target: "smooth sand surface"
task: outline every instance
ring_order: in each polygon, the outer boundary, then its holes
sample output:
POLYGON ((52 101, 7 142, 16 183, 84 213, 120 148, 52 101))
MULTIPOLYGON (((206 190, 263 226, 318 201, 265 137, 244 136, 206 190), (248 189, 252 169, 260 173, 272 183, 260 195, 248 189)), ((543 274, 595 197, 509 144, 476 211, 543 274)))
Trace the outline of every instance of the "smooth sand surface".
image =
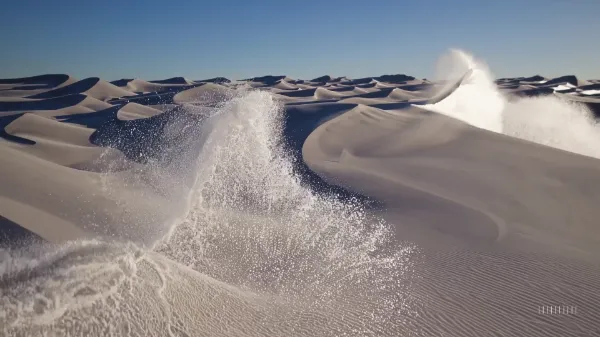
MULTIPOLYGON (((369 211, 392 225, 395 245, 408 241, 420 250, 414 258, 413 314, 393 331, 386 330, 380 335, 460 336, 600 336, 600 159, 489 130, 421 107, 427 103, 437 103, 452 95, 462 82, 438 84, 401 75, 354 80, 327 76, 301 82, 281 75, 249 79, 247 86, 269 92, 285 111, 287 123, 283 129, 291 150, 301 155, 298 164, 315 177, 381 203, 369 211), (576 314, 542 314, 539 309, 550 306, 576 307, 576 314)), ((231 84, 196 82, 180 77, 157 81, 126 79, 110 82, 95 78, 78 80, 66 75, 46 75, 28 78, 0 80, 0 216, 44 240, 58 243, 76 239, 101 237, 150 245, 166 234, 171 224, 187 212, 188 167, 182 164, 185 153, 163 153, 167 143, 182 143, 194 117, 179 114, 186 105, 190 116, 204 116, 219 104, 236 96, 231 84), (165 186, 164 175, 173 177, 165 186)), ((215 326, 213 335, 286 335, 285 313, 276 304, 233 296, 237 289, 215 285, 221 281, 199 282, 191 271, 182 272, 194 289, 226 298, 237 309, 226 310, 222 319, 236 321, 227 334, 215 326), (257 326, 251 317, 258 309, 264 323, 279 327, 257 326)), ((544 95, 584 105, 597 113, 598 97, 580 94, 595 84, 569 76, 552 79, 536 76, 495 81, 499 91, 508 97, 544 95), (573 85, 570 95, 556 90, 569 83, 573 85)), ((298 335, 327 334, 327 323, 317 319, 298 335)), ((189 322, 192 311, 179 321, 181 332, 189 322)), ((200 321, 218 325, 209 312, 200 321)), ((268 181, 268 168, 261 168, 265 176, 257 181, 268 181)), ((196 327, 186 330, 201 334, 207 332, 196 327)), ((233 200, 249 191, 238 190, 233 200)), ((149 264, 140 269, 151 274, 149 264)), ((232 174, 231 180, 246 179, 232 174)))

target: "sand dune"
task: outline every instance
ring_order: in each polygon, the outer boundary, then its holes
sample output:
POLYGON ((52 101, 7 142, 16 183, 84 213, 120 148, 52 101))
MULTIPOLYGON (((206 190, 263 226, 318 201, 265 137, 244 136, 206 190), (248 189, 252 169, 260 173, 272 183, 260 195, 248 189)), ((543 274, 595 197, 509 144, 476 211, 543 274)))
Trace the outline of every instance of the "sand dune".
POLYGON ((174 84, 189 85, 194 84, 194 82, 183 77, 175 77, 171 78, 162 80, 156 80, 150 81, 151 83, 164 84, 172 85, 174 84))
POLYGON ((196 83, 209 83, 222 84, 231 83, 231 80, 227 79, 229 78, 221 77, 216 77, 214 78, 206 79, 194 81, 196 83))
POLYGON ((128 103, 120 109, 117 115, 119 119, 124 120, 129 120, 134 119, 151 117, 162 113, 162 111, 151 107, 142 105, 135 103, 128 103))
POLYGON ((274 85, 273 86, 274 88, 284 90, 297 90, 298 88, 296 85, 289 83, 283 79, 279 81, 274 85))
POLYGON ((404 336, 587 336, 600 335, 600 283, 599 274, 600 132, 592 115, 598 115, 600 88, 597 81, 583 81, 571 75, 549 78, 540 75, 496 80, 484 63, 463 52, 455 52, 438 80, 423 80, 401 74, 354 79, 325 75, 308 81, 270 75, 234 82, 221 78, 193 81, 180 76, 162 80, 123 79, 108 83, 96 77, 78 80, 64 74, 0 80, 0 247, 39 239, 56 245, 31 244, 29 250, 0 250, 0 335, 17 336, 44 334, 100 336, 104 334, 158 336, 404 336), (537 308, 552 305, 576 306, 577 315, 543 315, 537 308))
POLYGON ((122 88, 131 92, 140 93, 160 92, 169 91, 178 91, 182 87, 188 87, 192 85, 186 82, 184 83, 177 83, 149 82, 144 80, 138 79, 125 79, 111 82, 112 84, 122 88))
POLYGON ((233 90, 218 84, 208 83, 197 87, 185 90, 178 93, 173 97, 173 101, 178 104, 185 103, 197 103, 206 106, 212 106, 224 101, 233 95, 233 90))
POLYGON ((70 76, 65 74, 49 74, 45 75, 21 78, 5 79, 0 79, 0 89, 9 89, 13 92, 33 90, 47 90, 64 86, 74 83, 76 80, 70 76))
POLYGON ((117 98, 125 96, 131 96, 135 95, 134 93, 124 90, 113 85, 96 77, 92 77, 72 83, 68 85, 41 93, 29 96, 26 98, 39 99, 44 99, 55 98, 63 96, 84 93, 90 96, 103 101, 113 98, 117 98))

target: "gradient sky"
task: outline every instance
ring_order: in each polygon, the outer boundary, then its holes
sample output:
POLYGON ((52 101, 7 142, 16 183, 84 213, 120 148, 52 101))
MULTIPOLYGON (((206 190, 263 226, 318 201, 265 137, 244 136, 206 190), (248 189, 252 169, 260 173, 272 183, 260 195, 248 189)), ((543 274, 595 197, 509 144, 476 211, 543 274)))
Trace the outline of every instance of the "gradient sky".
POLYGON ((78 78, 97 76, 107 80, 126 78, 158 79, 181 76, 196 80, 219 76, 238 79, 268 74, 285 74, 294 78, 309 79, 326 74, 356 78, 394 73, 406 73, 420 78, 433 76, 437 58, 449 48, 461 48, 486 61, 497 77, 540 75, 551 76, 574 74, 583 79, 600 78, 600 0, 508 0, 494 1, 472 0, 389 0, 321 0, 286 0, 142 1, 106 0, 100 1, 66 0, 52 1, 8 0, 0 3, 0 78, 29 76, 47 73, 67 73, 78 78))

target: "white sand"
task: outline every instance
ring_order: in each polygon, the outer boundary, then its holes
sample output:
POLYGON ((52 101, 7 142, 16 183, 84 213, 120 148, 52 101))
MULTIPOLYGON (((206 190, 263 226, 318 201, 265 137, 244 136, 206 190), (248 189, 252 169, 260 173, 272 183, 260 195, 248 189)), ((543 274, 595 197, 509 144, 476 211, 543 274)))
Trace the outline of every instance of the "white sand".
MULTIPOLYGON (((139 79, 108 82, 59 75, 0 81, 0 117, 6 122, 0 144, 0 217, 60 246, 34 250, 34 258, 20 251, 11 252, 0 265, 0 334, 14 336, 50 333, 73 336, 128 335, 161 336, 364 336, 600 336, 600 206, 600 133, 585 107, 599 104, 593 90, 538 98, 511 98, 514 93, 547 85, 552 79, 534 82, 510 80, 497 87, 487 69, 461 53, 443 84, 431 88, 430 81, 412 80, 400 85, 377 80, 358 85, 346 78, 320 84, 284 78, 270 83, 246 82, 245 86, 260 89, 235 91, 232 85, 194 82, 181 77, 151 82, 139 79), (326 181, 378 200, 382 206, 370 209, 357 202, 331 200, 301 184, 288 153, 279 148, 287 142, 302 154, 301 162, 326 181), (217 115, 195 133, 185 133, 194 126, 194 119, 173 119, 164 129, 151 127, 180 107, 189 113, 208 112, 217 115), (140 92, 165 94, 165 101, 147 103, 134 97, 116 112, 109 100, 140 92), (538 310, 539 306, 576 306, 577 315, 543 315, 538 310), (120 130, 108 147, 93 143, 98 130, 120 130), (151 156, 158 142, 170 157, 151 156), (70 240, 100 238, 103 242, 65 243, 70 240), (282 127, 282 117, 295 124, 282 127), (374 253, 391 250, 387 258, 374 253), (27 90, 50 82, 47 88, 27 90)), ((552 85, 558 91, 568 85, 552 85)))

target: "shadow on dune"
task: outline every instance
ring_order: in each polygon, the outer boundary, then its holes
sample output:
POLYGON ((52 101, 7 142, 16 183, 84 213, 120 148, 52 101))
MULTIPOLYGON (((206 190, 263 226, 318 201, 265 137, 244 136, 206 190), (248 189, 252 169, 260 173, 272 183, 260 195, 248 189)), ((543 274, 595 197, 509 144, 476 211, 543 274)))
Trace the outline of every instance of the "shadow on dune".
POLYGON ((287 103, 286 105, 287 107, 302 106, 306 106, 318 104, 330 103, 334 103, 339 101, 339 99, 330 99, 326 100, 320 100, 317 102, 313 101, 301 102, 295 102, 287 103))
POLYGON ((172 78, 165 79, 163 80, 157 80, 149 81, 150 83, 163 84, 189 84, 187 80, 185 78, 181 77, 174 77, 172 78))
POLYGON ((430 89, 435 86, 435 84, 429 83, 421 83, 423 84, 406 85, 402 85, 397 87, 403 90, 410 91, 421 91, 430 89))
POLYGON ((321 194, 331 194, 342 200, 346 200, 353 199, 359 201, 369 208, 376 208, 381 207, 381 204, 375 200, 358 193, 353 192, 340 185, 336 185, 325 181, 308 167, 304 161, 302 155, 302 148, 306 139, 315 129, 327 121, 332 119, 357 106, 357 104, 341 103, 320 103, 322 104, 286 106, 284 125, 284 134, 285 143, 283 145, 293 158, 295 172, 301 177, 304 184, 306 184, 314 191, 321 194))
POLYGON ((407 75, 401 74, 396 74, 394 75, 385 75, 374 77, 368 77, 355 79, 351 79, 343 82, 340 84, 349 85, 365 85, 370 84, 375 85, 375 83, 370 83, 373 81, 385 82, 395 84, 404 84, 408 81, 415 80, 415 77, 407 75))
MULTIPOLYGON (((104 116, 114 115, 99 126, 95 132, 90 136, 90 142, 95 145, 114 148, 119 150, 130 160, 141 163, 147 163, 151 158, 168 164, 178 155, 182 154, 182 147, 191 140, 198 138, 202 117, 197 115, 193 115, 185 112, 181 106, 164 113, 148 118, 122 121, 116 118, 118 107, 113 111, 103 111, 103 116, 97 115, 98 121, 104 116)), ((86 123, 81 115, 80 119, 77 123, 86 123)))
POLYGON ((567 83, 569 83, 575 86, 579 85, 578 84, 578 80, 576 76, 572 75, 567 75, 555 78, 554 78, 542 84, 545 86, 567 83))
POLYGON ((572 103, 581 104, 587 107, 591 111, 595 118, 600 118, 600 98, 596 97, 588 97, 582 96, 570 95, 563 93, 554 93, 554 95, 564 100, 572 103))
MULTIPOLYGON (((374 80, 373 79, 372 77, 365 77, 367 78, 352 79, 345 82, 343 82, 340 84, 347 85, 353 85, 372 84, 370 83, 374 80)), ((376 84, 372 83, 374 87, 374 85, 376 84)))
POLYGON ((124 105, 128 103, 135 103, 143 105, 152 105, 169 104, 173 104, 173 98, 177 93, 186 89, 192 88, 195 86, 184 86, 186 87, 172 88, 165 88, 165 91, 148 93, 144 94, 140 94, 135 96, 127 96, 107 101, 112 104, 120 104, 124 105))
POLYGON ((37 235, 14 222, 4 217, 0 216, 0 248, 16 248, 23 247, 34 244, 39 244, 45 241, 37 235))
POLYGON ((278 92, 277 94, 289 97, 313 97, 317 89, 316 88, 312 88, 310 89, 298 90, 286 92, 278 92))
POLYGON ((335 92, 346 92, 355 90, 355 87, 353 86, 345 86, 343 87, 332 87, 326 88, 329 90, 335 92))
POLYGON ((375 78, 377 81, 390 83, 397 84, 403 84, 409 81, 415 80, 415 77, 403 74, 395 74, 393 75, 383 75, 375 78))
POLYGON ((3 138, 7 140, 21 144, 32 145, 36 144, 36 142, 28 139, 16 136, 9 134, 5 131, 5 127, 23 115, 25 113, 21 113, 12 115, 0 117, 0 138, 3 138))
POLYGON ((579 89, 583 91, 590 90, 600 90, 600 83, 591 83, 593 84, 584 85, 579 87, 579 89))
POLYGON ((554 89, 547 87, 543 87, 545 88, 539 88, 523 90, 519 90, 512 92, 512 94, 517 96, 524 97, 533 97, 550 95, 554 93, 554 89))
POLYGON ((270 75, 266 75, 266 76, 250 78, 248 79, 244 79, 243 81, 261 82, 267 85, 273 85, 287 76, 283 75, 276 76, 270 75))
POLYGON ((21 84, 25 86, 13 88, 13 90, 30 90, 52 88, 57 86, 63 83, 69 79, 69 76, 65 74, 48 74, 42 75, 29 77, 8 79, 0 79, 0 84, 21 84))
POLYGON ((90 77, 63 87, 45 92, 38 94, 26 97, 26 98, 37 99, 42 99, 55 98, 68 95, 84 93, 94 87, 100 80, 98 77, 90 77))
MULTIPOLYGON (((166 86, 162 88, 160 92, 141 93, 137 95, 133 96, 125 96, 118 98, 107 101, 112 104, 120 104, 124 105, 128 103, 135 103, 143 105, 153 105, 174 104, 173 98, 177 94, 184 91, 205 85, 205 83, 198 83, 198 84, 171 86, 166 86)), ((124 79, 119 81, 125 81, 124 79)))
POLYGON ((327 75, 326 75, 310 80, 310 82, 324 83, 329 82, 332 80, 331 76, 327 75))
POLYGON ((0 102, 0 112, 18 111, 35 110, 56 110, 76 105, 82 102, 87 96, 83 94, 74 94, 60 97, 33 101, 16 101, 0 102))
POLYGON ((62 122, 71 123, 85 126, 89 128, 97 129, 109 121, 113 119, 117 119, 117 115, 118 111, 123 107, 119 105, 116 105, 109 108, 95 112, 75 114, 55 116, 56 119, 62 122))
POLYGON ((501 78, 496 80, 495 83, 508 83, 529 82, 537 82, 545 80, 545 78, 539 75, 533 75, 535 76, 527 77, 507 78, 501 78))
POLYGON ((400 102, 394 103, 387 103, 373 104, 367 106, 384 110, 396 110, 405 109, 413 105, 424 104, 429 103, 425 100, 421 100, 423 101, 400 102))
POLYGON ((380 90, 368 93, 361 94, 345 97, 346 98, 387 98, 388 96, 395 88, 382 88, 380 90))
POLYGON ((117 80, 109 82, 110 83, 118 87, 123 87, 127 86, 128 83, 134 80, 135 79, 119 79, 121 80, 117 80))
POLYGON ((212 83, 216 84, 231 83, 231 80, 228 79, 223 77, 217 77, 213 78, 201 80, 194 81, 194 82, 199 83, 212 83))

